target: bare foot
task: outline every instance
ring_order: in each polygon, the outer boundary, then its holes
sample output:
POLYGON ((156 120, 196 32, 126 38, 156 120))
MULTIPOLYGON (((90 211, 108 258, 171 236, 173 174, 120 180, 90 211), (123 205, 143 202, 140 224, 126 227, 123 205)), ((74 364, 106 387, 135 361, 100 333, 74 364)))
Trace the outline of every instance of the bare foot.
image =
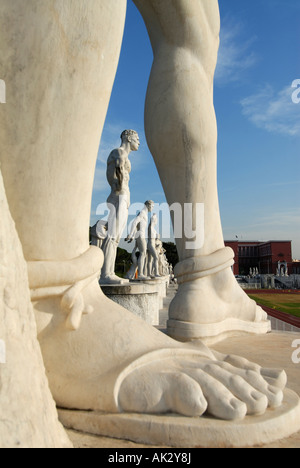
POLYGON ((196 339, 203 339, 215 337, 222 337, 224 333, 234 332, 238 331, 250 333, 267 333, 270 329, 270 324, 267 318, 267 314, 252 300, 248 296, 242 289, 237 282, 230 267, 222 271, 190 281, 181 283, 177 293, 170 305, 169 312, 168 331, 170 335, 177 339, 183 340, 196 339))
POLYGON ((66 310, 61 308, 61 299, 57 297, 50 297, 33 302, 38 326, 38 335, 51 390, 58 406, 65 408, 75 408, 85 410, 99 410, 109 412, 127 411, 145 413, 163 413, 170 412, 192 417, 201 415, 206 412, 220 419, 241 419, 247 414, 259 414, 264 412, 268 406, 278 406, 282 400, 282 390, 286 381, 285 374, 280 371, 263 370, 259 366, 239 357, 223 356, 212 351, 202 343, 180 343, 160 332, 104 296, 96 279, 81 292, 84 306, 93 312, 82 316, 78 329, 72 332, 67 326, 66 310))
POLYGON ((283 401, 283 391, 286 381, 286 375, 284 371, 264 369, 242 358, 234 357, 235 364, 242 364, 243 368, 229 364, 231 357, 226 355, 226 361, 208 359, 192 356, 187 352, 185 356, 170 357, 142 367, 132 372, 122 383, 119 396, 120 407, 125 411, 145 413, 165 413, 170 412, 192 417, 200 416, 206 413, 223 420, 230 420, 241 419, 247 415, 254 415, 263 414, 268 407, 278 407, 283 401), (264 373, 271 375, 272 384, 265 378, 264 373))

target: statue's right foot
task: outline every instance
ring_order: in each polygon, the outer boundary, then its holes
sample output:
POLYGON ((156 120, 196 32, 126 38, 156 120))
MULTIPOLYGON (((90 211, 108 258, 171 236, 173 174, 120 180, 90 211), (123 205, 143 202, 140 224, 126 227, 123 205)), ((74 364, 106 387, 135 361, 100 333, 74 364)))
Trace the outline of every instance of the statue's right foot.
POLYGON ((35 291, 36 299, 34 303, 38 328, 38 336, 42 351, 51 391, 58 406, 63 408, 114 412, 127 411, 145 413, 161 413, 172 412, 187 416, 199 416, 206 412, 220 419, 241 419, 247 414, 259 414, 264 412, 268 406, 275 407, 281 404, 283 396, 282 389, 285 385, 286 379, 282 371, 262 372, 260 367, 237 357, 231 360, 226 356, 214 353, 201 342, 196 345, 180 343, 160 332, 117 304, 111 301, 102 293, 97 280, 82 285, 79 295, 83 310, 90 310, 88 314, 83 314, 76 330, 71 331, 67 325, 65 312, 60 297, 61 289, 56 287, 52 290, 35 291), (58 296, 52 296, 56 292, 58 296))
MULTIPOLYGON (((282 389, 286 382, 286 376, 284 372, 275 370, 276 379, 271 380, 272 386, 264 376, 264 369, 253 370, 255 365, 242 359, 243 368, 238 367, 238 358, 235 359, 235 367, 222 359, 218 360, 206 358, 200 353, 190 354, 188 349, 174 349, 166 357, 165 352, 157 353, 157 359, 153 356, 149 355, 149 362, 134 369, 124 380, 119 391, 119 404, 122 411, 148 413, 165 413, 170 412, 192 417, 199 416, 207 413, 219 419, 228 420, 242 419, 247 415, 256 415, 263 414, 269 406, 274 408, 280 405, 283 399, 282 389), (273 384, 277 381, 277 387, 273 384)), ((265 374, 270 374, 270 370, 266 370, 265 374)))

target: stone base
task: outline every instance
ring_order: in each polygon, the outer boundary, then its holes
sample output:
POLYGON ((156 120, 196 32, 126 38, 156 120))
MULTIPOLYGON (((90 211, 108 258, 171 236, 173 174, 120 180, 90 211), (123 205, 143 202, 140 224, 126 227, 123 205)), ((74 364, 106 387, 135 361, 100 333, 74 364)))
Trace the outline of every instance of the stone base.
POLYGON ((155 326, 159 324, 159 319, 160 301, 159 292, 156 284, 148 284, 137 281, 133 281, 125 284, 115 285, 108 285, 100 284, 101 288, 104 294, 112 300, 144 320, 149 324, 155 326))
POLYGON ((139 443, 172 447, 230 448, 231 447, 242 448, 271 443, 275 441, 289 436, 300 429, 300 399, 292 390, 285 390, 283 405, 276 409, 269 409, 263 416, 248 416, 240 421, 221 421, 210 417, 192 418, 182 417, 172 414, 158 416, 154 415, 131 414, 127 413, 119 414, 108 414, 97 412, 78 411, 58 409, 59 419, 64 426, 69 429, 74 429, 82 432, 120 439, 126 439, 139 443))
POLYGON ((169 282, 169 277, 160 277, 158 278, 154 278, 146 281, 145 284, 153 285, 154 284, 156 286, 160 300, 160 309, 164 308, 163 307, 163 303, 164 299, 167 295, 167 290, 169 282))
POLYGON ((227 319, 222 322, 207 324, 200 324, 169 319, 167 322, 167 334, 176 340, 185 342, 186 341, 199 340, 199 339, 208 345, 214 344, 236 334, 248 334, 263 335, 271 331, 271 326, 269 320, 262 322, 249 322, 236 319, 227 319))

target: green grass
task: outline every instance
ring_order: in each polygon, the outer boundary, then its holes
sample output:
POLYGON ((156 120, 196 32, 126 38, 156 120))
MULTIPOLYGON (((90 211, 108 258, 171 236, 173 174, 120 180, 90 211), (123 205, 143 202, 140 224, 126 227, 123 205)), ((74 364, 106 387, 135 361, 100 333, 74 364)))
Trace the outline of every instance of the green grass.
POLYGON ((259 294, 249 294, 249 297, 257 302, 258 304, 272 308, 275 310, 289 314, 300 318, 300 295, 290 294, 284 293, 286 294, 263 294, 259 295, 259 294))

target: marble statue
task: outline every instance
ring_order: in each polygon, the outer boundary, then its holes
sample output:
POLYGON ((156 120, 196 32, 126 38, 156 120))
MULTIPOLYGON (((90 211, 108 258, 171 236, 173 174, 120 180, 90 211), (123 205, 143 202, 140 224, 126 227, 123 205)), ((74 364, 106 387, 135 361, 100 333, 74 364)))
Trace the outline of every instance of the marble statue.
MULTIPOLYGON (((180 342, 154 328, 106 297, 99 286, 98 279, 104 256, 102 250, 89 244, 89 221, 94 173, 100 137, 116 72, 122 40, 126 10, 126 0, 80 1, 2 0, 0 4, 0 75, 10 88, 5 106, 0 106, 0 161, 9 208, 19 234, 27 266, 32 305, 35 313, 36 330, 52 395, 58 407, 111 413, 130 412, 162 414, 173 412, 172 427, 176 426, 178 415, 195 418, 205 414, 229 421, 264 413, 268 407, 276 408, 282 404, 286 378, 285 371, 263 368, 240 357, 220 354, 212 350, 201 340, 190 343, 180 342)), ((175 272, 180 287, 170 309, 169 329, 173 336, 192 338, 219 336, 226 331, 264 333, 269 330, 269 323, 261 309, 248 299, 236 282, 232 273, 233 251, 224 247, 218 204, 216 178, 216 150, 217 132, 213 101, 213 79, 218 50, 220 21, 217 0, 134 0, 146 23, 154 52, 154 60, 146 101, 145 122, 148 143, 155 160, 169 204, 175 201, 181 203, 205 203, 205 243, 199 250, 186 249, 186 238, 176 239, 180 260, 175 272)), ((108 174, 112 187, 110 202, 128 206, 129 150, 139 148, 136 134, 133 141, 124 140, 125 148, 116 151, 109 160, 108 174)), ((107 246, 113 256, 118 238, 112 236, 112 246, 107 246)), ((106 263, 103 277, 112 277, 112 269, 106 263)))
POLYGON ((30 298, 26 263, 23 256, 22 248, 6 199, 2 176, 0 171, 0 315, 0 337, 3 351, 0 355, 0 448, 71 448, 72 445, 59 422, 54 400, 49 390, 45 369, 37 337, 36 323, 30 298))
POLYGON ((168 333, 177 339, 211 338, 213 334, 219 339, 230 332, 238 331, 263 334, 270 331, 270 324, 264 311, 241 290, 232 272, 234 254, 231 248, 224 246, 218 199, 216 163, 217 165, 217 129, 213 98, 213 77, 218 55, 220 20, 217 0, 167 1, 150 0, 135 0, 147 27, 154 54, 154 60, 147 90, 145 113, 145 127, 147 142, 157 167, 169 205, 180 203, 184 212, 184 203, 193 204, 192 225, 196 226, 197 205, 201 203, 205 205, 204 217, 205 239, 201 248, 187 249, 188 239, 183 231, 183 237, 175 239, 180 261, 174 270, 180 287, 169 309, 168 333))
POLYGON ((155 228, 157 224, 157 215, 154 213, 150 221, 148 228, 148 240, 147 249, 148 253, 147 264, 147 275, 154 278, 158 278, 161 276, 159 272, 159 261, 158 254, 156 250, 156 240, 160 237, 155 228))
POLYGON ((146 232, 148 225, 148 213, 152 211, 155 203, 151 200, 147 200, 145 203, 143 208, 140 212, 136 217, 132 223, 130 232, 125 240, 129 243, 135 240, 137 248, 139 252, 139 256, 137 261, 138 265, 138 275, 137 279, 143 281, 141 280, 146 280, 150 279, 145 274, 147 255, 147 249, 146 232))
POLYGON ((119 244, 121 236, 126 225, 128 217, 128 209, 130 205, 129 176, 131 169, 131 164, 128 157, 131 151, 137 151, 140 144, 138 134, 133 130, 125 130, 121 135, 122 145, 118 148, 113 150, 110 154, 107 161, 107 179, 111 188, 111 192, 107 200, 107 203, 110 211, 108 219, 108 229, 106 237, 103 242, 102 247, 104 254, 104 263, 101 272, 100 284, 120 284, 126 282, 114 273, 115 267, 115 263, 117 252, 117 248, 119 244))
POLYGON ((286 261, 278 261, 277 276, 289 277, 288 276, 288 265, 286 261))
POLYGON ((163 247, 163 243, 158 237, 155 242, 155 248, 158 258, 158 268, 160 276, 165 276, 169 274, 169 265, 165 254, 166 250, 163 247))
POLYGON ((107 221, 102 220, 98 220, 96 224, 90 228, 91 245, 95 245, 100 248, 101 248, 103 243, 107 236, 107 231, 108 225, 107 221))
POLYGON ((131 253, 131 257, 132 263, 128 271, 124 277, 130 280, 136 279, 137 272, 138 268, 138 260, 137 256, 138 248, 137 243, 135 240, 135 245, 131 253))

